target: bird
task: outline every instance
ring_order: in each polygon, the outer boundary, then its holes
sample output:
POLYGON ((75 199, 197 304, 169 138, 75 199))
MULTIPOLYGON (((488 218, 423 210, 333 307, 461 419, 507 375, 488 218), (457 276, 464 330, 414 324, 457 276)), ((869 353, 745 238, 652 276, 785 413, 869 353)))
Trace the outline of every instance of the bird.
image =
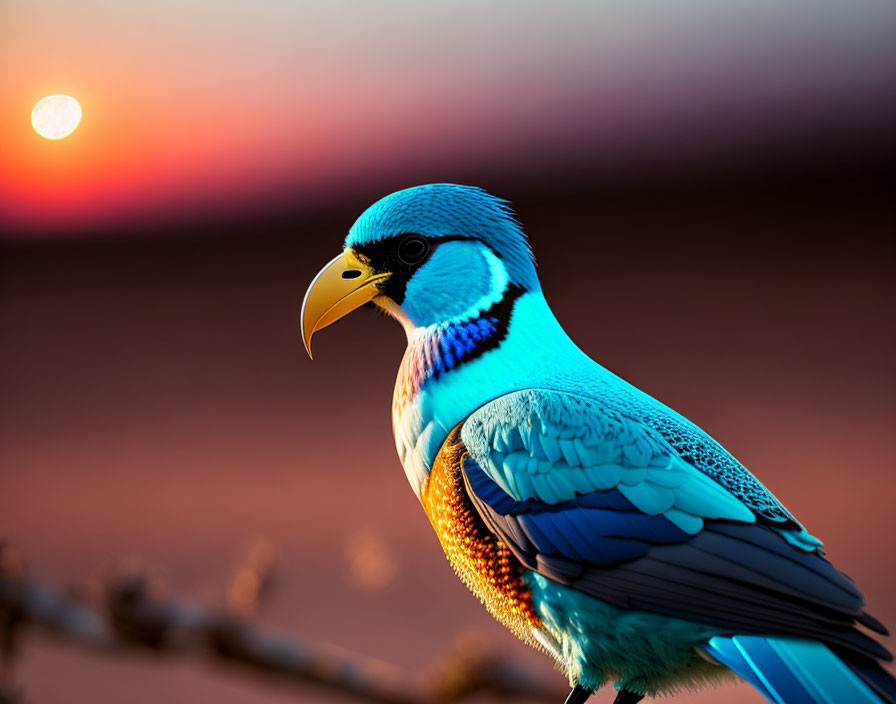
POLYGON ((509 203, 477 187, 437 182, 400 190, 375 201, 350 227, 341 252, 320 270, 307 290, 301 309, 302 336, 310 357, 313 334, 368 303, 400 322, 408 338, 391 400, 393 435, 402 466, 452 568, 492 615, 520 639, 554 659, 570 681, 568 704, 581 704, 604 684, 616 687, 616 704, 634 704, 645 697, 744 679, 773 704, 896 703, 896 680, 880 665, 893 657, 868 631, 888 636, 885 626, 864 610, 865 600, 853 581, 827 561, 822 545, 752 473, 696 424, 601 366, 573 343, 550 309, 541 288, 530 243, 509 203))

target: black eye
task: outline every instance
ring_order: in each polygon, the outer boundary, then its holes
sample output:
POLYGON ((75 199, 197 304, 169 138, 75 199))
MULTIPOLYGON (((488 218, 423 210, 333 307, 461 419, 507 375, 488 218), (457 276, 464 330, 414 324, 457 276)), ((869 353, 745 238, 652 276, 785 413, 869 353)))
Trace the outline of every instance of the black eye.
POLYGON ((399 244, 398 249, 398 257, 404 264, 413 265, 420 263, 425 258, 429 251, 429 243, 423 238, 417 235, 413 235, 404 238, 399 244))

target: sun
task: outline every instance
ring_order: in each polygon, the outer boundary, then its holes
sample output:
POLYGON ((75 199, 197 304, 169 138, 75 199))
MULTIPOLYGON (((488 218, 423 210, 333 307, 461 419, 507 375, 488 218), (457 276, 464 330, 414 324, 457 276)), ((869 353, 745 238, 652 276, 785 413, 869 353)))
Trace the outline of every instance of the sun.
POLYGON ((80 122, 82 115, 82 109, 78 102, 71 96, 59 94, 43 98, 34 107, 31 114, 31 123, 36 132, 44 138, 55 140, 65 138, 73 132, 80 122))

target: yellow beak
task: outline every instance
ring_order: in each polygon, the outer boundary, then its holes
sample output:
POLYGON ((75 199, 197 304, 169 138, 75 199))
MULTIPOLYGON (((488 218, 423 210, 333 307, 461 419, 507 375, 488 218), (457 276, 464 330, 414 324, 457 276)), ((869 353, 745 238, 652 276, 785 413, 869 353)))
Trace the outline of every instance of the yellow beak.
POLYGON ((346 249, 343 253, 334 258, 317 274, 306 292, 301 309, 301 320, 303 339, 306 350, 311 358, 311 339, 315 332, 331 324, 374 298, 381 293, 381 284, 390 277, 390 273, 376 273, 360 260, 351 249, 346 249))

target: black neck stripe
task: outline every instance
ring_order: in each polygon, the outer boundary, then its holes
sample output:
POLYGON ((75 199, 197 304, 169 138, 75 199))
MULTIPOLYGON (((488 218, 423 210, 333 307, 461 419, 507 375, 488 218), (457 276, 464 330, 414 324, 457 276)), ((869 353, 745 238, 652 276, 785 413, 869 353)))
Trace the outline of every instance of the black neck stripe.
POLYGON ((428 355, 432 362, 428 365, 421 359, 418 363, 424 366, 423 373, 423 386, 430 378, 436 378, 482 356, 487 352, 498 347, 507 336, 515 302, 526 290, 512 283, 505 291, 501 299, 474 318, 458 323, 453 323, 439 330, 426 344, 432 345, 428 355))

